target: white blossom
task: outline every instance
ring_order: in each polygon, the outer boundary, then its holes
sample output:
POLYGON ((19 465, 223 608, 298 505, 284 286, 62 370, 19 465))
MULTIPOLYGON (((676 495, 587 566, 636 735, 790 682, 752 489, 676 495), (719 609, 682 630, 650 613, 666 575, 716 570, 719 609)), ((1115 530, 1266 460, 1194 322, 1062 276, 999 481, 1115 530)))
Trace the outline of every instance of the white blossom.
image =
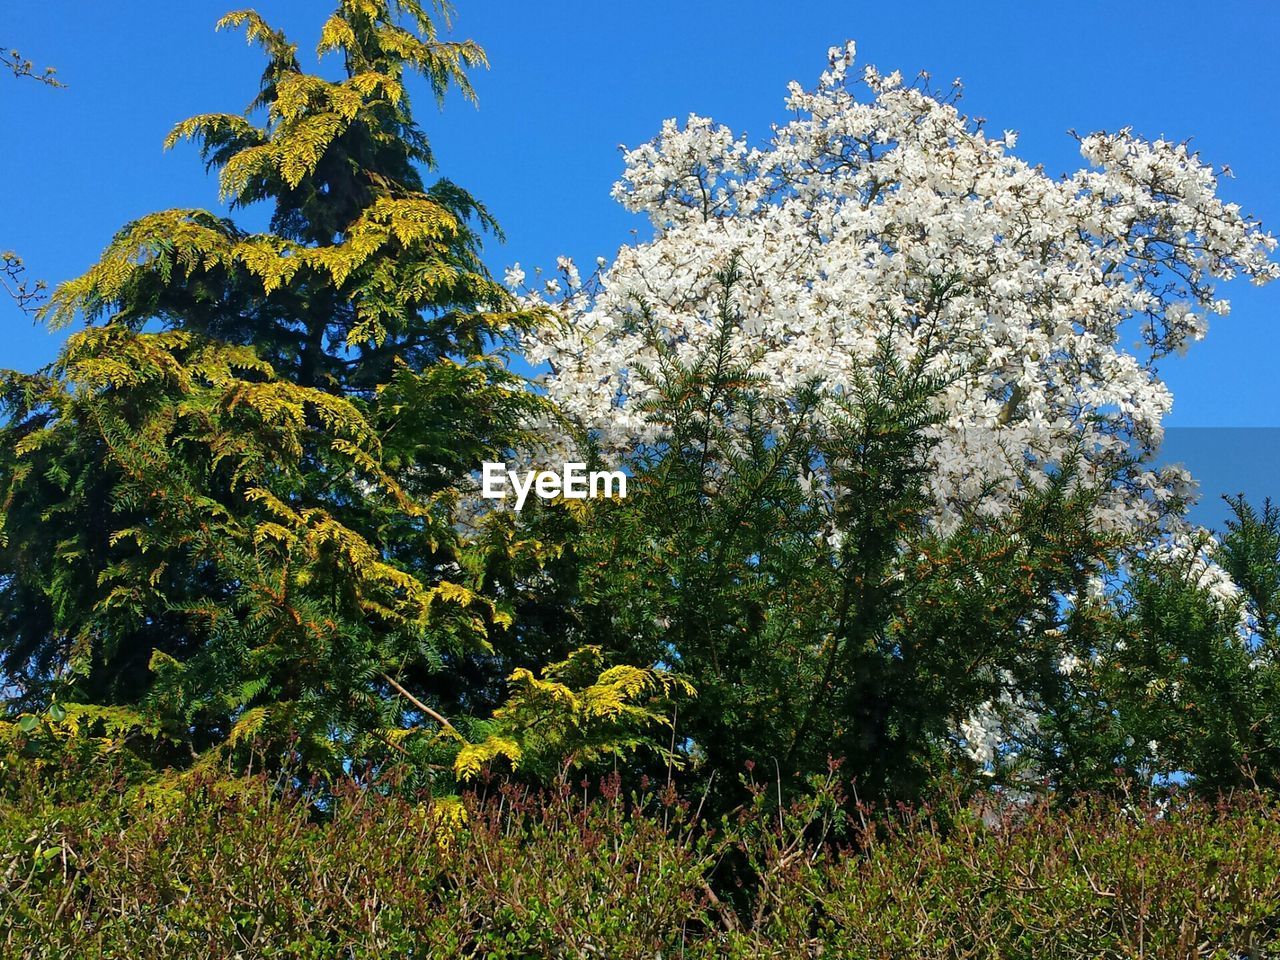
POLYGON ((1070 676, 1078 672, 1084 665, 1085 661, 1081 658, 1071 653, 1067 653, 1062 656, 1058 662, 1057 667, 1058 672, 1064 676, 1070 676))
POLYGON ((1206 592, 1213 603, 1221 610, 1240 612, 1242 624, 1248 612, 1243 609, 1243 593, 1227 572, 1213 558, 1213 551, 1216 544, 1215 538, 1205 529, 1185 531, 1181 536, 1174 536, 1157 544, 1150 552, 1151 559, 1180 573, 1190 585, 1206 592))
MULTIPOLYGON (((604 450, 620 456, 661 436, 639 408, 657 389, 641 372, 657 358, 655 340, 684 361, 699 355, 715 334, 718 308, 728 307, 740 324, 736 359, 759 353, 756 365, 777 404, 814 376, 832 393, 849 389, 885 338, 905 363, 917 357, 943 381, 927 486, 944 531, 968 507, 995 518, 1013 508, 1028 483, 1041 487, 1075 449, 1084 451, 1084 477, 1107 481, 1091 519, 1098 529, 1155 538, 1195 491, 1185 471, 1151 467, 1173 398, 1158 372, 1158 360, 1204 337, 1209 316, 1227 311, 1214 282, 1242 275, 1260 284, 1276 277, 1275 240, 1217 195, 1216 175, 1185 144, 1137 139, 1128 129, 1087 135, 1078 141, 1086 167, 1058 179, 1012 154, 1017 138, 1010 130, 991 137, 950 102, 874 69, 852 72, 855 47, 834 47, 815 90, 791 83, 786 104, 797 115, 758 147, 704 116, 665 121, 656 139, 626 151, 624 174, 612 193, 626 208, 649 216, 654 238, 625 246, 586 289, 572 284, 557 308, 561 322, 540 327, 525 344, 531 362, 550 365, 542 385, 569 417, 594 432, 604 450), (733 262, 739 266, 739 281, 726 305, 717 275, 733 262), (1142 328, 1143 346, 1129 349, 1130 328, 1142 328), (870 95, 854 95, 859 75, 870 95)), ((1214 573, 1205 583, 1226 598, 1229 590, 1214 573)))
POLYGON ((1002 724, 993 702, 989 700, 983 703, 968 717, 960 723, 960 732, 965 742, 964 748, 969 757, 980 765, 987 766, 994 761, 1001 734, 1002 724))
POLYGON ((561 255, 557 259, 557 267, 565 275, 569 288, 571 289, 581 286, 581 281, 579 272, 573 260, 569 257, 561 255))
MULTIPOLYGON (((960 737, 965 754, 989 774, 993 773, 996 762, 1003 755, 1011 759, 1016 753, 1016 744, 1036 727, 1037 716, 1022 695, 1006 686, 996 699, 986 700, 960 722, 956 731, 960 737)), ((1012 684, 1013 678, 1006 673, 1004 679, 1007 684, 1012 684)))

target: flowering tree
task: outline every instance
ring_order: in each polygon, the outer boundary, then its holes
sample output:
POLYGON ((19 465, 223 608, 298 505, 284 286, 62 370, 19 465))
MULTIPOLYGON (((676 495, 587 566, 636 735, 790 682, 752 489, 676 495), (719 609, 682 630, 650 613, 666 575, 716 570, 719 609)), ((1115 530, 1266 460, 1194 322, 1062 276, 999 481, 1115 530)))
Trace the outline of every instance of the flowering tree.
MULTIPOLYGON (((855 97, 853 44, 833 50, 815 91, 791 84, 787 105, 797 116, 759 147, 702 117, 666 122, 656 139, 628 152, 616 199, 651 219, 653 238, 623 248, 585 283, 570 260, 528 300, 556 303, 560 320, 527 338, 531 359, 548 364, 543 384, 574 426, 560 440, 580 454, 628 460, 640 480, 632 519, 605 521, 607 557, 640 572, 596 591, 595 627, 635 658, 656 657, 691 670, 707 725, 690 733, 698 751, 767 751, 812 767, 824 751, 854 757, 891 779, 946 743, 991 774, 1012 758, 1038 754, 1037 774, 1061 763, 1077 691, 1115 622, 1102 579, 1120 568, 1180 572, 1230 619, 1239 613, 1238 593, 1183 515, 1193 487, 1185 471, 1153 466, 1172 396, 1159 374, 1160 361, 1204 336, 1209 316, 1228 312, 1214 284, 1241 275, 1261 284, 1277 277, 1273 238, 1217 194, 1217 175, 1183 144, 1141 141, 1126 130, 1078 138, 1087 167, 1057 180, 1014 156, 1015 134, 992 135, 958 110, 959 86, 945 96, 867 67, 860 78, 870 97, 855 97), (681 598, 643 604, 646 582, 681 598)), ((1091 763, 1121 760, 1117 753, 1091 742, 1091 763)), ((507 284, 525 286, 517 265, 507 284)))
POLYGON ((1079 138, 1087 168, 1056 180, 1013 155, 1014 133, 993 136, 957 109, 958 92, 944 97, 868 67, 860 76, 871 98, 855 98, 851 76, 855 47, 834 48, 816 91, 792 83, 786 105, 798 115, 758 148, 703 117, 667 121, 656 139, 626 153, 626 170, 614 194, 628 209, 649 215, 655 237, 624 249, 585 287, 565 261, 564 324, 544 331, 533 343, 533 359, 551 364, 550 394, 615 452, 655 438, 642 406, 654 393, 659 340, 687 361, 716 336, 717 276, 732 259, 741 277, 733 295, 743 323, 733 351, 770 382, 769 396, 781 401, 815 377, 830 394, 848 389, 885 337, 904 361, 923 356, 930 373, 944 379, 929 483, 939 524, 949 526, 974 504, 996 516, 1008 510, 1026 484, 1039 485, 1071 454, 1082 452, 1090 475, 1106 477, 1111 491, 1095 508, 1099 526, 1146 532, 1188 493, 1186 475, 1149 466, 1173 397, 1158 375, 1157 361, 1205 335, 1208 316, 1228 312, 1213 283, 1239 274, 1263 284, 1280 273, 1268 256, 1276 241, 1216 194, 1216 174, 1183 144, 1136 139, 1128 130, 1079 138))

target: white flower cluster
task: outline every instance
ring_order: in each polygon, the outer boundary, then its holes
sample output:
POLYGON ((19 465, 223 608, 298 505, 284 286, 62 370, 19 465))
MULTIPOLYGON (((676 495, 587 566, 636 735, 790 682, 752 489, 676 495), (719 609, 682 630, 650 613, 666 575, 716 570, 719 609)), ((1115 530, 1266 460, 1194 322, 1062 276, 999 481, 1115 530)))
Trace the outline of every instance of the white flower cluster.
MULTIPOLYGON (((525 345, 531 362, 550 364, 544 387, 565 412, 598 435, 605 451, 622 453, 659 438, 640 407, 656 389, 644 373, 656 365, 659 344, 686 362, 704 353, 715 336, 725 290, 716 277, 732 262, 741 275, 728 304, 737 319, 736 357, 751 357, 778 402, 816 376, 832 394, 850 388, 886 338, 904 363, 918 358, 944 381, 930 483, 942 527, 966 505, 999 517, 1029 483, 1038 485, 1080 446, 1089 473, 1111 479, 1095 518, 1100 529, 1147 530, 1190 492, 1185 473, 1149 469, 1173 398, 1156 371, 1156 361, 1204 335, 1207 316, 1227 312, 1213 281, 1243 275, 1261 284, 1280 274, 1270 257, 1276 242, 1235 206, 1218 200, 1215 173, 1182 144, 1137 139, 1127 130, 1081 138, 1086 168, 1057 180, 1012 155, 1013 134, 989 135, 945 98, 868 67, 860 77, 870 96, 855 97, 853 44, 834 49, 816 90, 789 87, 788 107, 798 115, 758 148, 704 117, 666 122, 656 139, 628 152, 615 195, 627 208, 650 216, 655 237, 625 247, 584 286, 571 262, 562 260, 554 289, 525 292, 534 301, 554 300, 561 322, 543 328, 525 345), (1136 450, 1140 461, 1114 473, 1136 450)), ((525 279, 517 267, 507 278, 518 285, 525 279)))
POLYGON ((1166 565, 1181 573, 1186 582, 1205 592, 1219 609, 1225 612, 1239 611, 1243 628, 1248 626, 1248 612, 1242 607, 1243 592, 1226 571, 1213 559, 1212 553, 1216 543, 1211 533, 1203 529, 1156 544, 1150 552, 1150 558, 1155 562, 1166 565))
POLYGON ((1063 676, 1071 676, 1082 670, 1086 665, 1086 661, 1073 653, 1068 652, 1062 655, 1057 664, 1057 672, 1063 676))
MULTIPOLYGON (((998 761, 1013 762, 1018 759, 1018 745, 1036 730, 1038 717, 1022 696, 1010 688, 1005 688, 996 700, 986 700, 960 722, 956 732, 961 739, 964 753, 988 774, 993 774, 998 761)), ((1012 684, 1013 678, 1006 674, 1004 678, 1007 684, 1012 684)))

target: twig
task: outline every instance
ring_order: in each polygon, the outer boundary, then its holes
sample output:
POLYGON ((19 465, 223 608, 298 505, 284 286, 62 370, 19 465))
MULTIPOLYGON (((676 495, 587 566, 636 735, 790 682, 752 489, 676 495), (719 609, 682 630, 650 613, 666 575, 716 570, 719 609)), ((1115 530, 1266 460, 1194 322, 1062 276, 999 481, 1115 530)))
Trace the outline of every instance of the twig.
POLYGON ((454 733, 458 732, 453 724, 445 717, 424 703, 408 691, 392 677, 383 671, 381 676, 393 689, 419 710, 437 722, 444 728, 454 733))

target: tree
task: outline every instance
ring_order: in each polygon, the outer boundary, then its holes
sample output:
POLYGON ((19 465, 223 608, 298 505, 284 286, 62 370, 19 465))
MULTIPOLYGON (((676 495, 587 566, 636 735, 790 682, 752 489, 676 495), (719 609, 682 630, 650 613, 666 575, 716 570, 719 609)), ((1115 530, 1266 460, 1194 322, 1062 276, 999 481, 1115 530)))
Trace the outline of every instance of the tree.
POLYGON ((1011 744, 1008 729, 1027 740, 1027 721, 1045 706, 1044 686, 1055 681, 1067 617, 1059 598, 1115 553, 1116 538, 1096 533, 1087 521, 1096 494, 1074 485, 1074 464, 997 521, 974 510, 950 532, 934 527, 926 484, 941 381, 929 373, 928 355, 903 363, 886 339, 843 393, 825 394, 817 377, 777 403, 761 352, 739 361, 749 317, 735 293, 741 278, 731 265, 714 297, 718 332, 707 348, 689 361, 654 335, 654 365, 634 371, 656 387, 642 411, 652 442, 639 444, 624 461, 633 475, 629 500, 525 509, 525 535, 565 546, 556 573, 557 617, 545 617, 545 590, 535 572, 494 568, 498 588, 514 599, 515 629, 533 649, 555 641, 604 645, 624 662, 667 663, 692 683, 699 695, 681 707, 673 738, 699 777, 715 779, 717 801, 732 805, 742 798, 736 784, 748 764, 761 764, 791 789, 837 758, 867 797, 917 798, 941 774, 956 768, 989 774, 989 782, 1021 782, 1033 744, 1011 744))
POLYGON ((470 95, 465 69, 485 62, 475 43, 440 41, 429 9, 414 0, 342 0, 324 26, 318 52, 340 57, 344 76, 336 82, 302 71, 294 45, 251 10, 229 14, 220 25, 242 27, 268 56, 259 96, 244 114, 208 114, 180 123, 168 141, 195 140, 233 207, 271 203, 271 233, 247 233, 228 219, 196 209, 162 211, 124 226, 88 273, 57 288, 42 315, 55 328, 82 316, 92 325, 71 337, 56 364, 37 374, 4 373, 3 392, 8 421, 0 432, 0 666, 16 693, 13 709, 38 709, 52 700, 126 706, 163 720, 166 736, 151 747, 162 761, 256 749, 274 757, 290 741, 314 769, 338 771, 359 759, 398 754, 433 763, 455 750, 461 716, 480 715, 501 699, 505 672, 488 639, 510 616, 472 588, 456 513, 460 484, 481 458, 498 456, 521 438, 525 417, 542 406, 505 367, 500 344, 537 315, 517 307, 480 261, 480 231, 497 229, 481 204, 447 179, 425 184, 432 153, 411 112, 407 83, 420 74, 438 99, 451 87, 470 95))
POLYGON ((1234 513, 1220 539, 1203 535, 1192 544, 1165 541, 1142 554, 1125 582, 1108 591, 1097 589, 1082 605, 1093 608, 1094 637, 1085 657, 1074 657, 1064 675, 1064 695, 1044 723, 1045 762, 1070 789, 1096 789, 1120 776, 1134 780, 1160 783, 1181 778, 1208 794, 1241 787, 1280 786, 1280 671, 1275 638, 1274 602, 1280 575, 1280 515, 1268 500, 1258 512, 1241 497, 1227 498, 1234 513))
POLYGON ((731 260, 737 265, 745 331, 734 359, 761 354, 757 370, 772 386, 765 394, 780 404, 811 377, 836 394, 853 382, 887 336, 900 360, 928 354, 931 374, 943 380, 929 483, 935 522, 946 529, 970 508, 1000 515, 1027 487, 1054 473, 1068 454, 1082 448, 1086 475, 1097 470, 1111 485, 1097 504, 1097 524, 1130 530, 1141 540, 1187 496, 1185 477, 1149 467, 1172 396, 1159 377, 1158 361, 1204 335, 1207 315, 1226 313, 1228 302, 1215 297, 1214 281, 1240 275, 1262 284, 1280 275, 1280 266, 1268 259, 1277 242, 1235 206, 1217 199, 1215 173, 1184 145, 1138 139, 1127 130, 1078 138, 1089 167, 1055 180, 1012 155, 1015 134, 990 135, 946 97, 867 67, 862 76, 871 98, 855 97, 852 47, 834 48, 816 91, 790 86, 788 106, 799 115, 758 148, 705 118, 666 122, 656 140, 629 151, 615 194, 628 209, 649 215, 655 238, 628 246, 588 284, 566 271, 562 324, 544 326, 529 340, 532 359, 550 363, 546 389, 611 454, 656 439, 641 410, 658 388, 642 371, 653 367, 659 339, 686 360, 701 353, 716 337, 717 278, 731 260), (1139 332, 1144 346, 1131 353, 1123 341, 1139 332))
POLYGON ((1262 284, 1278 276, 1274 239, 1216 194, 1216 175, 1183 144, 1141 141, 1127 130, 1078 138, 1088 168, 1056 180, 1013 156, 1014 134, 990 136, 948 96, 866 68, 867 101, 854 96, 852 45, 834 49, 816 91, 790 86, 788 105, 799 115, 758 148, 702 117, 666 122, 656 140, 629 151, 616 197, 651 220, 654 238, 625 247, 585 283, 568 260, 544 290, 524 290, 529 304, 554 303, 561 322, 538 327, 526 340, 531 359, 549 364, 541 381, 571 422, 560 441, 567 450, 627 462, 636 473, 633 501, 588 518, 599 546, 581 565, 575 624, 592 643, 681 665, 701 694, 683 720, 691 749, 733 780, 746 759, 813 771, 829 754, 845 758, 870 789, 914 796, 933 770, 967 769, 997 781, 1067 780, 1064 741, 1049 735, 1076 664, 1097 654, 1108 614, 1084 602, 1090 582, 1125 580, 1159 540, 1182 550, 1195 539, 1183 513, 1192 491, 1185 472, 1151 466, 1171 399, 1158 363, 1204 335, 1207 315, 1227 311, 1213 284, 1240 274, 1262 284), (1132 353, 1122 342, 1132 329, 1143 341, 1132 353))

